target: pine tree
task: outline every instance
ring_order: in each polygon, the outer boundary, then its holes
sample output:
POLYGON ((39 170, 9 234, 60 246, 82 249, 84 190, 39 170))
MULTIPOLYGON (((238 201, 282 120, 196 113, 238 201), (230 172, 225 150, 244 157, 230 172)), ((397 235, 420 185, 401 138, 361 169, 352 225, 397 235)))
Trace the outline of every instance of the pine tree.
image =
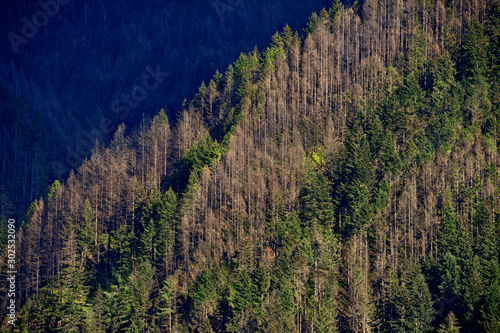
POLYGON ((464 318, 469 327, 477 327, 478 323, 479 315, 480 301, 482 300, 484 293, 484 282, 481 273, 483 271, 480 259, 476 254, 473 257, 464 263, 463 276, 464 274, 462 297, 461 301, 464 306, 464 318))
POLYGON ((457 319, 452 311, 448 314, 446 318, 446 322, 440 325, 438 330, 436 331, 439 333, 459 333, 461 328, 457 319))
POLYGON ((261 314, 263 310, 262 309, 263 303, 265 299, 265 296, 270 286, 270 277, 266 267, 261 261, 257 266, 254 276, 252 286, 253 290, 252 301, 252 307, 257 314, 261 314))
POLYGON ((149 223, 146 223, 140 236, 141 246, 141 252, 144 258, 148 258, 152 262, 154 262, 156 257, 156 249, 154 246, 156 236, 155 227, 155 222, 153 218, 150 218, 149 223))
POLYGON ((475 84, 481 77, 485 78, 488 77, 488 40, 483 31, 483 27, 475 18, 470 27, 470 29, 463 42, 462 46, 463 50, 462 55, 462 65, 461 72, 464 79, 468 80, 470 84, 475 84))
POLYGON ((402 268, 401 275, 399 279, 394 275, 389 280, 387 310, 382 313, 384 320, 392 330, 399 331, 419 331, 424 332, 433 330, 431 325, 434 318, 434 312, 431 294, 419 264, 414 264, 411 266, 402 268))
POLYGON ((177 215, 177 197, 174 191, 171 188, 161 196, 161 200, 156 204, 155 230, 156 234, 155 243, 155 250, 158 254, 158 259, 162 259, 165 272, 169 270, 168 266, 171 260, 176 231, 179 226, 179 223, 177 215))
POLYGON ((439 300, 445 304, 452 304, 458 301, 460 297, 460 291, 462 288, 460 276, 460 272, 461 268, 458 264, 457 259, 454 255, 447 251, 441 260, 439 267, 440 275, 440 282, 438 287, 440 294, 439 300))
POLYGON ((167 330, 168 332, 172 332, 173 322, 173 315, 175 311, 175 302, 174 302, 177 290, 176 289, 176 280, 172 277, 170 277, 164 281, 162 287, 160 291, 160 304, 156 308, 156 312, 155 317, 159 326, 163 330, 167 330))
POLYGON ((497 304, 500 304, 500 264, 496 261, 491 261, 488 266, 488 270, 491 277, 488 281, 488 285, 486 288, 486 293, 483 305, 481 311, 481 319, 480 321, 483 327, 486 332, 496 332, 500 331, 500 309, 497 304))
POLYGON ((303 209, 304 220, 309 224, 317 223, 322 226, 327 227, 332 227, 335 221, 332 200, 330 195, 329 184, 326 178, 319 172, 315 172, 309 167, 306 174, 305 184, 301 194, 301 198, 303 209))
POLYGON ((441 226, 438 237, 438 244, 441 250, 445 253, 449 251, 454 254, 457 252, 457 225, 458 221, 456 215, 454 206, 454 202, 451 195, 451 192, 448 188, 446 191, 445 198, 444 207, 441 220, 441 226))

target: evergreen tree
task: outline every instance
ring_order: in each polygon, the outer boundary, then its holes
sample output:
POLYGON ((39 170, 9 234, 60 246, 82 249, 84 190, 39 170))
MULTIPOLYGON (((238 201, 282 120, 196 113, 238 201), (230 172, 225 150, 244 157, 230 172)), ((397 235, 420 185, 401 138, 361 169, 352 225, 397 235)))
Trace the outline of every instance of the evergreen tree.
POLYGON ((457 253, 457 225, 458 221, 456 215, 454 206, 454 202, 451 195, 451 191, 447 188, 444 201, 444 207, 441 220, 441 227, 439 233, 438 239, 438 243, 443 252, 449 251, 455 254, 457 253))
POLYGON ((457 259, 454 255, 447 251, 441 260, 439 267, 440 277, 440 281, 438 286, 440 294, 439 299, 443 304, 448 305, 452 304, 457 303, 460 297, 460 291, 462 288, 460 276, 460 272, 461 268, 458 264, 457 259))
POLYGON ((389 294, 387 308, 384 312, 385 320, 389 325, 390 329, 398 332, 411 331, 427 332, 433 329, 431 325, 434 319, 434 312, 432 300, 430 292, 419 264, 413 264, 413 266, 402 268, 402 272, 399 280, 394 274, 389 281, 390 282, 388 290, 389 294))
POLYGON ((498 332, 500 329, 500 309, 498 305, 500 301, 500 266, 498 261, 490 261, 488 269, 491 277, 488 281, 488 285, 486 288, 486 293, 484 303, 481 310, 481 322, 485 331, 488 332, 498 332))
POLYGON ((170 277, 164 281, 162 287, 160 291, 160 304, 156 308, 156 312, 155 317, 161 330, 166 330, 170 333, 174 324, 173 321, 173 316, 175 309, 174 304, 175 306, 176 286, 176 280, 172 277, 170 277))
POLYGON ((446 320, 446 322, 440 325, 439 329, 436 331, 439 333, 459 333, 461 328, 459 325, 458 321, 453 312, 451 312, 447 315, 446 320))

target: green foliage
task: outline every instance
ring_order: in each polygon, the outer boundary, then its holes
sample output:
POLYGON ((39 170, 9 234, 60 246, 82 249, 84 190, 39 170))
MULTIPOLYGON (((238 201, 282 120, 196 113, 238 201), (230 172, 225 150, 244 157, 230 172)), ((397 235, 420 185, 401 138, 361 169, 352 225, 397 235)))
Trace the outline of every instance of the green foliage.
POLYGON ((122 277, 129 275, 132 269, 133 253, 137 252, 136 238, 131 226, 123 226, 111 233, 110 242, 110 247, 113 254, 112 267, 112 273, 117 282, 121 281, 122 277))
POLYGON ((459 265, 455 256, 447 251, 441 260, 439 268, 440 279, 439 280, 440 282, 438 286, 440 294, 440 299, 444 304, 448 304, 453 302, 457 300, 460 296, 460 291, 462 288, 462 284, 460 274, 461 269, 459 265))
POLYGON ((375 209, 380 209, 386 206, 390 203, 391 193, 391 189, 387 179, 386 180, 385 178, 380 181, 378 185, 374 196, 374 200, 373 204, 375 209))
POLYGON ((457 253, 456 248, 458 244, 457 241, 457 219, 454 206, 454 202, 452 198, 451 192, 448 188, 445 195, 444 203, 444 207, 441 220, 441 226, 438 237, 438 242, 441 248, 452 253, 457 253))
POLYGON ((162 195, 160 201, 156 207, 156 213, 155 224, 157 239, 157 252, 161 255, 166 255, 169 253, 170 249, 174 242, 174 233, 179 225, 177 214, 177 197, 174 191, 170 188, 167 192, 162 195))
POLYGON ((342 2, 339 0, 335 0, 330 8, 328 12, 330 19, 332 23, 341 15, 343 8, 342 2))
POLYGON ((289 251, 295 246, 299 243, 302 237, 301 222, 299 218, 295 212, 292 212, 287 218, 282 221, 277 221, 277 228, 276 232, 277 236, 277 242, 278 246, 282 247, 286 250, 289 251))
POLYGON ((285 57, 285 53, 283 49, 281 44, 283 44, 281 40, 281 36, 277 35, 276 34, 274 38, 273 36, 273 41, 275 44, 270 47, 268 47, 264 53, 262 55, 262 60, 263 66, 268 68, 273 69, 276 59, 285 57))
POLYGON ((498 261, 492 261, 489 265, 490 277, 488 287, 487 286, 485 301, 482 307, 481 312, 481 322, 484 328, 485 332, 498 332, 500 329, 500 309, 497 304, 500 304, 500 266, 498 261))
POLYGON ((451 312, 447 315, 446 320, 446 322, 440 325, 439 329, 436 331, 439 333, 459 333, 461 328, 458 321, 453 312, 451 312))
POLYGON ((153 284, 153 271, 152 266, 148 263, 141 263, 120 286, 113 285, 110 292, 104 292, 105 300, 107 305, 106 316, 108 320, 107 325, 111 331, 132 332, 141 332, 148 329, 148 310, 150 306, 150 295, 153 284))
POLYGON ((92 256, 92 249, 94 248, 95 240, 95 218, 94 212, 88 199, 86 199, 84 205, 82 215, 82 219, 77 231, 77 237, 78 247, 82 257, 83 261, 92 256))
POLYGON ((449 107, 449 94, 456 85, 455 76, 457 75, 456 66, 449 53, 445 52, 444 54, 432 61, 428 66, 429 67, 427 80, 429 81, 429 86, 432 87, 430 95, 432 105, 436 110, 437 112, 455 111, 449 107))
POLYGON ((157 323, 162 330, 166 330, 172 328, 172 314, 175 312, 174 305, 175 298, 177 294, 177 290, 176 285, 177 283, 173 277, 170 277, 164 281, 162 287, 159 292, 160 294, 160 301, 159 305, 155 308, 155 318, 157 323))
POLYGON ((57 180, 55 180, 49 189, 47 195, 47 201, 51 199, 61 185, 59 181, 57 180))
POLYGON ((193 305, 194 311, 199 311, 203 308, 209 307, 212 303, 216 302, 217 295, 217 291, 216 287, 217 283, 217 275, 211 270, 205 269, 201 274, 196 280, 193 284, 191 290, 191 296, 193 301, 193 305))
POLYGON ((425 51, 426 45, 425 38, 425 34, 421 25, 418 20, 413 29, 413 33, 411 41, 407 53, 407 57, 405 65, 405 69, 409 77, 413 77, 414 76, 418 77, 423 69, 426 57, 425 56, 425 51))
POLYGON ((476 84, 480 77, 488 77, 488 60, 489 56, 488 41, 487 37, 484 35, 483 28, 475 18, 470 27, 470 29, 462 44, 462 51, 461 68, 462 78, 468 81, 472 85, 476 84))
POLYGON ((257 50, 254 50, 253 52, 247 55, 241 53, 239 59, 235 62, 234 69, 234 76, 236 80, 236 84, 238 85, 237 98, 241 101, 246 97, 251 97, 254 92, 254 85, 256 80, 258 76, 258 70, 260 66, 260 56, 257 50))
POLYGON ((336 207, 337 214, 341 214, 342 218, 340 231, 344 236, 349 237, 354 233, 359 232, 361 228, 367 225, 374 213, 373 204, 373 187, 375 179, 375 173, 370 145, 368 136, 362 132, 361 124, 355 124, 347 137, 346 144, 346 153, 341 162, 333 172, 334 181, 333 186, 334 191, 333 196, 336 207))
POLYGON ((478 205, 474 218, 474 223, 477 228, 479 228, 478 252, 485 263, 499 259, 500 251, 499 245, 500 241, 498 222, 493 217, 490 210, 485 203, 481 201, 478 205))
POLYGON ((200 86, 197 94, 194 99, 194 105, 202 110, 205 108, 207 95, 207 88, 204 82, 202 82, 200 86))
POLYGON ((477 318, 479 317, 479 310, 480 302, 484 294, 484 283, 481 274, 482 269, 479 257, 475 255, 463 264, 464 268, 462 271, 464 276, 463 281, 462 301, 464 308, 464 318, 466 322, 470 323, 470 326, 474 327, 478 326, 477 318))
POLYGON ((232 302, 234 310, 236 314, 243 312, 246 309, 252 306, 252 287, 250 277, 247 271, 243 269, 240 273, 236 282, 234 286, 234 295, 232 295, 232 302))
POLYGON ((261 313, 266 294, 270 286, 270 278, 269 273, 266 266, 262 263, 258 264, 253 280, 252 301, 253 302, 252 307, 254 308, 256 313, 261 313))
POLYGON ((141 236, 144 231, 149 226, 150 222, 154 215, 154 206, 158 198, 159 194, 156 190, 151 193, 151 195, 146 195, 145 191, 141 190, 135 209, 135 219, 133 227, 137 245, 136 243, 135 247, 138 248, 141 241, 141 236))
POLYGON ((153 191, 148 195, 142 192, 142 197, 138 201, 135 213, 136 221, 135 219, 134 229, 136 237, 140 241, 136 246, 140 249, 139 251, 144 258, 148 258, 153 262, 159 263, 162 259, 166 259, 171 253, 174 242, 175 232, 179 224, 177 214, 177 197, 174 190, 170 189, 162 195, 157 189, 153 191))
POLYGON ((155 222, 153 218, 149 219, 149 223, 145 223, 142 232, 140 236, 141 247, 142 251, 142 255, 146 257, 151 256, 154 261, 155 249, 153 248, 153 244, 155 236, 155 222))
POLYGON ((336 296, 335 289, 336 281, 328 281, 328 283, 323 291, 321 299, 321 303, 319 304, 318 311, 316 326, 319 332, 332 333, 337 332, 337 322, 336 317, 337 309, 335 297, 336 296))
POLYGON ((388 288, 388 302, 387 307, 383 313, 387 321, 384 325, 388 329, 398 332, 411 331, 426 332, 432 330, 432 323, 434 319, 434 313, 433 304, 430 292, 419 264, 408 267, 403 267, 399 278, 393 273, 388 288))
POLYGON ((213 161, 220 157, 221 153, 220 147, 218 143, 207 136, 204 140, 202 140, 195 145, 188 151, 186 155, 183 159, 183 163, 186 163, 190 170, 196 172, 199 176, 205 166, 210 166, 213 161))
POLYGON ((304 32, 306 36, 313 33, 317 28, 320 22, 320 18, 315 11, 310 17, 306 27, 304 30, 304 32))
POLYGON ((191 175, 197 177, 201 175, 205 167, 209 167, 217 160, 218 160, 223 152, 223 149, 217 141, 213 141, 208 134, 205 139, 201 140, 193 145, 182 159, 179 168, 171 177, 171 183, 178 192, 181 192, 185 190, 191 175))
POLYGON ((305 184, 301 193, 301 199, 303 207, 303 214, 304 220, 308 222, 308 225, 318 223, 323 226, 332 227, 335 220, 334 217, 334 209, 329 191, 330 186, 326 178, 319 172, 315 172, 309 168, 306 172, 305 184))
POLYGON ((386 131, 382 135, 380 142, 380 148, 378 154, 381 155, 379 163, 380 173, 384 174, 388 172, 393 173, 397 173, 401 169, 403 165, 401 160, 399 156, 396 152, 393 137, 391 132, 386 131))

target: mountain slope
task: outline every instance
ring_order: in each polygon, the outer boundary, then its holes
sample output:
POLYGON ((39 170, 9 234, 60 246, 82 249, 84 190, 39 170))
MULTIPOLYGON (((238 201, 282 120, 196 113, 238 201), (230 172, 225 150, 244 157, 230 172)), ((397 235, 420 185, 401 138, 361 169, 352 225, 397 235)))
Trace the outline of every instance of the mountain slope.
POLYGON ((123 1, 119 3, 100 0, 87 3, 75 1, 35 0, 21 0, 0 2, 0 150, 5 153, 0 157, 0 171, 1 195, 14 205, 14 212, 0 205, 0 216, 21 218, 33 200, 42 195, 53 180, 67 178, 71 169, 76 169, 89 154, 96 140, 107 145, 119 124, 123 121, 130 129, 138 126, 142 118, 153 116, 163 107, 173 122, 184 98, 191 99, 202 80, 209 80, 217 68, 225 68, 243 51, 267 45, 271 34, 288 22, 293 22, 296 29, 304 25, 307 19, 302 13, 320 9, 329 4, 329 0, 301 1, 244 1, 239 0, 189 1, 123 1), (45 140, 33 145, 33 137, 45 135, 45 140), (37 119, 36 127, 29 123, 35 115, 37 119), (40 28, 35 27, 33 17, 38 18, 40 28), (151 74, 156 75, 156 81, 151 81, 151 74))
POLYGON ((429 2, 399 1, 369 1, 345 9, 338 1, 318 15, 313 14, 302 38, 288 28, 272 37, 273 43, 263 52, 243 53, 224 75, 217 73, 208 84, 202 84, 192 102, 184 105, 177 125, 172 130, 163 111, 128 138, 121 127, 109 147, 97 147, 91 156, 63 185, 56 183, 46 197, 34 203, 19 234, 21 255, 19 288, 24 305, 14 331, 26 328, 31 332, 50 329, 108 331, 164 331, 305 332, 434 330, 460 326, 467 330, 498 331, 500 316, 496 305, 500 296, 498 194, 498 155, 499 3, 494 1, 429 2))

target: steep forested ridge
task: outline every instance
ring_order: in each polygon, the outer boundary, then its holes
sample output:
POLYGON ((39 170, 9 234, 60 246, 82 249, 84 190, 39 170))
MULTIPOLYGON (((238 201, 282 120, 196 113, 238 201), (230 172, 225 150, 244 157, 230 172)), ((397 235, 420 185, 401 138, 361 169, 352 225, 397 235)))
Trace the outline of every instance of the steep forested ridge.
POLYGON ((5 325, 7 331, 37 331, 298 332, 362 332, 377 331, 498 332, 500 328, 500 245, 499 188, 500 54, 500 4, 497 0, 461 1, 369 0, 346 9, 338 0, 328 9, 312 15, 306 28, 300 35, 287 27, 274 35, 268 49, 242 54, 227 70, 201 86, 192 102, 185 102, 175 127, 163 111, 128 136, 121 126, 108 147, 96 146, 91 157, 62 183, 55 182, 46 195, 33 203, 18 234, 17 248, 21 251, 18 288, 23 305, 15 327, 5 325))
POLYGON ((307 13, 329 6, 330 0, 270 0, 266 1, 220 0, 193 1, 177 0, 112 1, 104 0, 77 1, 67 0, 0 0, 0 152, 0 215, 21 219, 32 201, 42 195, 55 179, 66 179, 71 169, 79 167, 84 159, 89 156, 96 140, 107 145, 116 129, 123 121, 131 129, 137 127, 143 117, 153 116, 163 107, 173 123, 184 98, 192 99, 201 81, 210 79, 217 68, 225 68, 236 59, 241 51, 250 52, 255 46, 264 47, 269 43, 271 35, 289 22, 297 30, 307 23, 307 13), (151 72, 158 80, 151 81, 151 72))

